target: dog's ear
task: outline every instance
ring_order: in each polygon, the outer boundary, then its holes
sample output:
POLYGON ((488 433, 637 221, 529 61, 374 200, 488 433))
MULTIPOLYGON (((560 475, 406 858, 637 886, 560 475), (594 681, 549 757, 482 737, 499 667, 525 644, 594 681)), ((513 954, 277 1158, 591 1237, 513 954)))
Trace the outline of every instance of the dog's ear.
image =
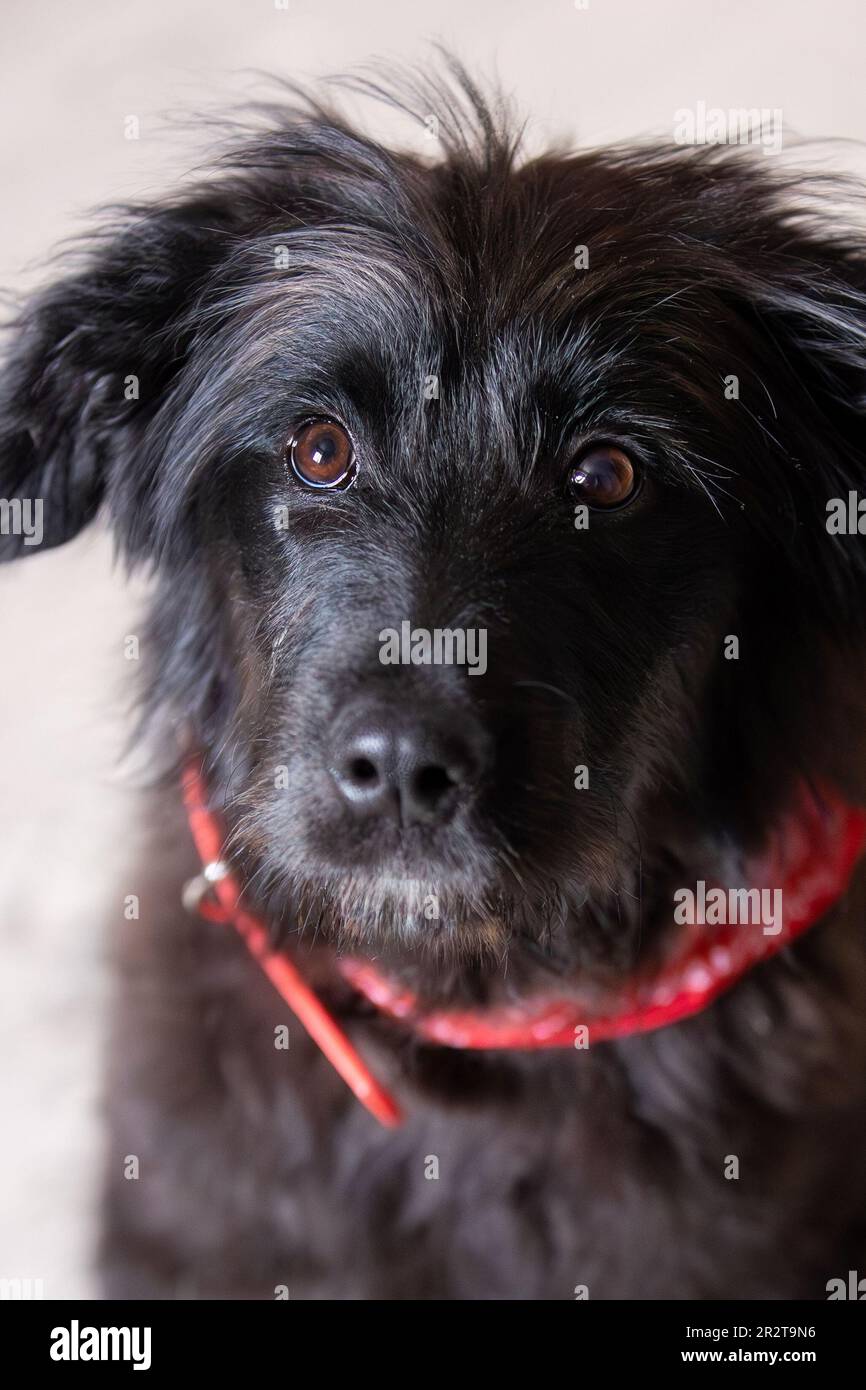
POLYGON ((792 232, 788 236, 791 260, 785 259, 780 273, 769 256, 769 274, 759 262, 743 267, 736 294, 745 299, 747 328, 758 351, 754 360, 749 422, 760 427, 757 453, 767 461, 766 474, 756 467, 752 481, 756 506, 803 581, 808 603, 832 629, 866 638, 866 539, 834 528, 831 517, 837 504, 848 504, 849 492, 866 499, 866 250, 823 233, 798 237, 792 232))
POLYGON ((216 261, 223 255, 231 222, 230 202, 214 189, 167 206, 126 209, 119 224, 102 234, 79 270, 49 287, 29 302, 8 330, 9 342, 0 390, 0 560, 71 539, 95 514, 121 453, 129 456, 152 414, 170 388, 185 356, 188 314, 216 261))

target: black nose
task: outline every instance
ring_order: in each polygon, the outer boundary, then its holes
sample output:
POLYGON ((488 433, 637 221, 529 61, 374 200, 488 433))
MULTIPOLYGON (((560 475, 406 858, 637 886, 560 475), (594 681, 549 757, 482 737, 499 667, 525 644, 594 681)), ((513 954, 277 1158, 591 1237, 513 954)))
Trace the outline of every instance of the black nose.
POLYGON ((429 714, 381 704, 366 704, 344 711, 335 727, 331 747, 330 772, 342 798, 358 817, 390 816, 402 825, 445 822, 472 792, 485 772, 487 740, 481 727, 471 714, 439 711, 429 714))

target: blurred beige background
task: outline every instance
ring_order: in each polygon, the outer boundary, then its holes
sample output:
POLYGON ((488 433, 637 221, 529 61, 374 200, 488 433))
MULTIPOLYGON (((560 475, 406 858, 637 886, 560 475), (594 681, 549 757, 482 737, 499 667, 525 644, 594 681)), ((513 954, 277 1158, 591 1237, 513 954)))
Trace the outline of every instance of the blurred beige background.
MULTIPOLYGON (((862 73, 866 12, 860 0, 589 0, 440 0, 433 5, 394 0, 79 0, 1 0, 0 142, 4 215, 0 224, 0 287, 22 289, 51 273, 53 244, 84 226, 93 203, 155 194, 194 158, 188 132, 167 136, 165 116, 255 93, 254 69, 318 80, 374 56, 429 61, 426 40, 443 39, 482 74, 496 71, 528 117, 531 146, 562 134, 584 144, 652 133, 670 137, 677 107, 781 107, 787 127, 802 135, 866 139, 866 96, 862 73), (139 117, 141 139, 124 139, 124 119, 139 117)), ((136 796, 117 768, 134 664, 123 661, 122 638, 136 629, 137 596, 112 569, 108 540, 95 530, 64 550, 34 556, 0 574, 0 1123, 0 1278, 42 1279, 46 1297, 93 1295, 90 1254, 99 1163, 100 1045, 107 994, 106 933, 122 914, 123 863, 136 859, 136 796)), ((865 171, 863 151, 853 142, 815 157, 865 171)), ((394 116, 384 123, 395 139, 418 138, 394 116)))

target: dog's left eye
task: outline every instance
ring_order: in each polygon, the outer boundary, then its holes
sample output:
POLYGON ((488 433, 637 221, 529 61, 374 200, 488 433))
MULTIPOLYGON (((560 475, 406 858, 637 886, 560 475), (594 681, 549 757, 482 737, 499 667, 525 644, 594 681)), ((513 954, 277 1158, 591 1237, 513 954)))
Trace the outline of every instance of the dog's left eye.
POLYGON ((349 486, 355 475, 356 467, 353 444, 346 430, 337 422, 326 419, 305 420, 292 434, 287 447, 288 460, 296 477, 309 487, 324 489, 349 486))
POLYGON ((571 465, 568 478, 568 488, 572 496, 594 507, 611 508, 622 506, 636 494, 638 486, 638 476, 635 466, 625 452, 617 447, 606 445, 596 445, 585 452, 571 465))

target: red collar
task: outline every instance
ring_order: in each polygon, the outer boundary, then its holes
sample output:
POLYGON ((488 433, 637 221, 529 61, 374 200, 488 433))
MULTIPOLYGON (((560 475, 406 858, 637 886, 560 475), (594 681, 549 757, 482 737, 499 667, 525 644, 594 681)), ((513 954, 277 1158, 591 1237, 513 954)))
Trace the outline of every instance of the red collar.
MULTIPOLYGON (((586 1025, 592 1043, 664 1027, 700 1012, 756 965, 774 956, 819 920, 844 893, 866 840, 866 812, 846 804, 836 793, 823 792, 820 798, 803 788, 795 809, 783 820, 766 854, 750 866, 749 882, 754 887, 782 888, 783 920, 780 932, 769 936, 760 924, 684 928, 684 945, 655 974, 634 981, 606 1007, 589 1009, 573 999, 527 1001, 476 1012, 456 1010, 420 1011, 416 997, 383 974, 370 962, 352 958, 337 959, 342 975, 382 1012, 405 1023, 418 1036, 438 1044, 465 1049, 531 1049, 574 1046, 578 1029, 586 1025)), ((241 889, 221 856, 224 837, 218 818, 207 808, 206 790, 198 763, 189 763, 184 775, 184 795, 191 832, 205 869, 185 890, 184 901, 211 921, 232 922, 283 999, 358 1098, 384 1126, 396 1126, 403 1120, 399 1106, 373 1075, 344 1032, 285 954, 272 948, 265 923, 241 906, 241 889)))

